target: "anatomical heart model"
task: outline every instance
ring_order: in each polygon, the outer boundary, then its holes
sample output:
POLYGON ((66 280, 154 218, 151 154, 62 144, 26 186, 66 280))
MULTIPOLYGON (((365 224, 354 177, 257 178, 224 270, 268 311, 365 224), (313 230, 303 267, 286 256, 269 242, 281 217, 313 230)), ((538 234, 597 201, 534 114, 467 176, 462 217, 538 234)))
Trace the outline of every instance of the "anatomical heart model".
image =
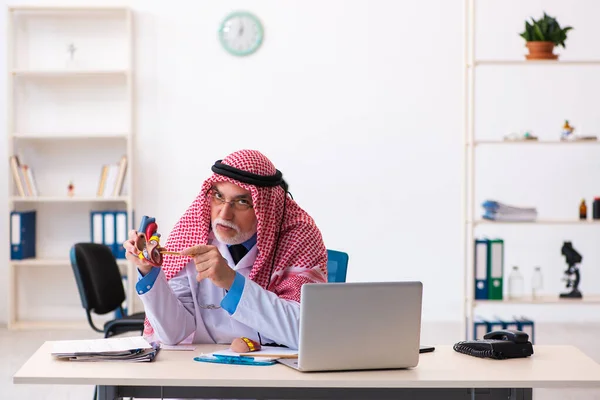
POLYGON ((161 252, 163 249, 160 245, 160 235, 158 232, 158 226, 155 221, 155 219, 147 216, 143 216, 138 233, 136 241, 136 248, 140 251, 139 256, 140 259, 144 259, 154 266, 161 266, 163 262, 163 256, 161 252))

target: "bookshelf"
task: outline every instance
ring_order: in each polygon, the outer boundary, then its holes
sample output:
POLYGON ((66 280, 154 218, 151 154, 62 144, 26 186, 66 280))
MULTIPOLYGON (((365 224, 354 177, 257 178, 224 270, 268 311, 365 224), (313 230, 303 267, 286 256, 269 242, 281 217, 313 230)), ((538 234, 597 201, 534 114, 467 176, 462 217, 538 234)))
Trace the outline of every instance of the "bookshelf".
MULTIPOLYGON (((528 306, 572 307, 600 305, 600 294, 584 292, 582 299, 571 299, 559 298, 559 293, 542 295, 534 298, 526 294, 523 298, 511 299, 506 296, 510 266, 504 262, 503 276, 505 293, 502 300, 491 300, 475 299, 475 239, 487 236, 487 229, 491 227, 511 233, 518 232, 518 236, 522 238, 527 236, 519 230, 538 229, 534 232, 562 229, 593 229, 600 224, 600 220, 580 220, 576 218, 544 217, 531 221, 497 221, 482 219, 478 213, 477 190, 476 177, 484 175, 477 165, 479 151, 486 150, 484 157, 502 150, 502 156, 511 155, 517 151, 524 151, 509 162, 521 161, 525 150, 531 152, 549 152, 558 157, 572 151, 597 150, 600 140, 588 140, 566 141, 558 139, 558 129, 554 132, 542 132, 538 140, 504 140, 500 137, 494 138, 481 138, 481 133, 486 130, 477 127, 476 122, 485 127, 476 111, 481 107, 481 98, 489 100, 493 97, 481 95, 486 92, 477 85, 477 78, 485 71, 505 72, 509 70, 512 75, 505 75, 514 78, 514 71, 519 68, 521 73, 526 74, 525 82, 551 80, 556 86, 555 91, 558 95, 561 86, 557 76, 573 76, 600 66, 600 59, 565 59, 563 54, 560 60, 525 60, 524 56, 520 59, 479 59, 476 54, 476 4, 481 4, 476 0, 464 0, 465 22, 465 44, 463 76, 464 80, 464 160, 463 213, 462 224, 465 245, 464 264, 463 323, 466 339, 472 339, 473 323, 476 319, 476 312, 480 307, 497 306, 510 308, 512 314, 519 314, 519 310, 528 306)), ((533 231, 528 231, 536 244, 548 245, 537 238, 533 231)), ((547 181, 538 184, 547 188, 554 183, 547 177, 547 181)), ((519 176, 514 176, 514 180, 526 178, 528 174, 524 173, 519 176)), ((564 192, 558 190, 554 195, 559 199, 564 192)), ((497 97, 505 97, 507 92, 497 93, 497 97)), ((591 203, 587 202, 589 216, 591 214, 591 203)), ((504 248, 504 261, 507 253, 512 250, 504 248)), ((506 119, 513 115, 505 115, 506 119)), ((572 211, 576 211, 576 203, 572 211)), ((592 262, 587 264, 594 267, 592 262)), ((563 286, 562 292, 567 291, 563 286)), ((541 114, 534 114, 539 118, 541 114)), ((554 246, 551 251, 556 251, 554 246)), ((527 165, 527 159, 523 164, 527 165)))
MULTIPOLYGON (((133 155, 134 113, 133 17, 130 9, 118 7, 58 7, 16 6, 7 8, 7 144, 9 161, 16 156, 22 168, 25 164, 31 172, 29 183, 24 178, 27 174, 17 177, 9 166, 8 212, 36 210, 36 257, 14 260, 8 252, 8 329, 44 329, 72 327, 88 327, 69 260, 70 247, 77 242, 91 241, 91 211, 127 211, 127 231, 134 227, 133 196, 134 159, 133 155), (99 193, 102 168, 106 165, 119 165, 122 159, 126 160, 115 180, 105 184, 103 195, 99 193), (74 185, 72 193, 68 189, 70 182, 74 185), (16 182, 23 178, 20 189, 16 182)), ((125 260, 119 259, 118 263, 127 279, 128 313, 135 313, 134 268, 125 260)))
POLYGON ((600 304, 600 295, 587 295, 581 299, 563 299, 556 296, 545 295, 537 297, 526 296, 520 299, 506 299, 495 301, 497 300, 474 300, 474 305, 488 305, 495 302, 503 304, 523 305, 536 304, 545 305, 543 304, 563 305, 568 306, 586 304, 600 304))

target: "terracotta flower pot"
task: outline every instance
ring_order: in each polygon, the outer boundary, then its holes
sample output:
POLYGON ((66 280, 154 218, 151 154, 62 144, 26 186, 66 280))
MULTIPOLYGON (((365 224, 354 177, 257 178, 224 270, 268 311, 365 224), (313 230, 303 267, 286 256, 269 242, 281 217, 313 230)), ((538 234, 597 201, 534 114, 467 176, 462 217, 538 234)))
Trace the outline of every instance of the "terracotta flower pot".
POLYGON ((558 58, 558 55, 554 54, 553 50, 555 46, 553 42, 549 41, 532 41, 525 43, 530 53, 526 55, 526 60, 554 60, 558 58))

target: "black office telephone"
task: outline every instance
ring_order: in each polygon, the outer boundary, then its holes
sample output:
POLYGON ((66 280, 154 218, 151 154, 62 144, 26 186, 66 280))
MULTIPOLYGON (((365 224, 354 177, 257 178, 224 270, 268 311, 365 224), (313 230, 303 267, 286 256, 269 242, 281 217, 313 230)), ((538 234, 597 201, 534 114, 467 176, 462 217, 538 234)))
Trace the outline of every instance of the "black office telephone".
POLYGON ((455 351, 465 354, 477 357, 484 358, 500 359, 517 358, 530 356, 534 353, 532 344, 529 340, 529 336, 524 332, 516 330, 498 330, 485 334, 482 340, 463 341, 456 343, 453 347, 455 351))

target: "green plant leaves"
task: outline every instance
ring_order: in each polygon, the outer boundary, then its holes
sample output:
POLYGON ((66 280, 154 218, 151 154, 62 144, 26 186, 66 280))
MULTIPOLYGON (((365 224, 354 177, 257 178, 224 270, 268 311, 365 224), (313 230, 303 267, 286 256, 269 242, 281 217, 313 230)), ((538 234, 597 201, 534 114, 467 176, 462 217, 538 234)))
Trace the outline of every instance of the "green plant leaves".
POLYGON ((524 38, 527 41, 532 41, 533 39, 533 26, 527 21, 525 21, 525 31, 520 34, 520 36, 524 38))
POLYGON ((567 38, 567 32, 573 28, 569 26, 562 28, 556 19, 548 15, 545 11, 542 18, 536 20, 532 17, 530 22, 525 20, 525 30, 519 34, 521 37, 527 41, 549 41, 558 46, 566 47, 565 42, 567 38))
POLYGON ((535 24, 534 27, 534 40, 539 41, 543 41, 547 39, 544 32, 542 27, 538 24, 535 24))

